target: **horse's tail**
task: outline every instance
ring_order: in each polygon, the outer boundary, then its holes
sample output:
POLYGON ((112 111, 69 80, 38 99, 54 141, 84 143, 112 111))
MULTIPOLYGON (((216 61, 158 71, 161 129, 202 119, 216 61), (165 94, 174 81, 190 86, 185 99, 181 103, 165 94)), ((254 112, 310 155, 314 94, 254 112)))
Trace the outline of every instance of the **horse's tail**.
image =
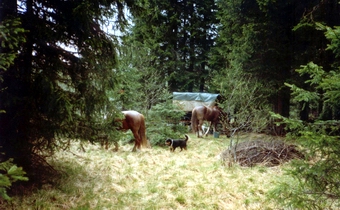
POLYGON ((191 123, 191 125, 193 133, 196 133, 197 131, 197 114, 195 108, 192 110, 191 123))
POLYGON ((139 135, 141 139, 141 146, 145 148, 150 148, 150 145, 146 137, 146 132, 145 119, 143 115, 141 115, 141 119, 142 118, 140 127, 139 131, 139 135))

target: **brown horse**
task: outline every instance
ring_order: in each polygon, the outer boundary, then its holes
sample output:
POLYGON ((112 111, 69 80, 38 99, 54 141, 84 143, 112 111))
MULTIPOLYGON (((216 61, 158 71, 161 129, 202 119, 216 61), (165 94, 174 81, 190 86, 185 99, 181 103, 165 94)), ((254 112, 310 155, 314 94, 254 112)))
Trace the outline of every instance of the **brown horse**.
POLYGON ((139 112, 130 110, 131 111, 123 111, 122 113, 124 114, 124 118, 122 121, 122 125, 120 129, 121 130, 126 131, 130 129, 132 132, 134 136, 135 140, 135 144, 132 150, 133 152, 141 149, 141 147, 149 148, 151 146, 150 145, 146 137, 146 131, 145 120, 144 116, 140 113, 139 112))
MULTIPOLYGON (((202 137, 203 132, 202 127, 204 121, 209 121, 210 123, 209 128, 212 124, 214 133, 216 130, 217 124, 219 120, 220 111, 218 107, 216 106, 212 107, 202 106, 197 106, 192 110, 191 123, 192 129, 195 134, 197 134, 197 138, 202 137)), ((210 130, 208 129, 204 136, 206 136, 209 131, 210 130)))

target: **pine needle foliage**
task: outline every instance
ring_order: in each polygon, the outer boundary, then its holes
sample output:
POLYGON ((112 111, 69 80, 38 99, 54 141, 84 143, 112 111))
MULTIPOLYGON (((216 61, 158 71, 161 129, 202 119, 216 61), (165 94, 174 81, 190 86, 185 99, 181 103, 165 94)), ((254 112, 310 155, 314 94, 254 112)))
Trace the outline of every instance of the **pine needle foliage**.
POLYGON ((11 184, 17 181, 28 181, 28 178, 24 175, 27 174, 23 171, 22 167, 19 167, 14 164, 13 163, 13 159, 10 159, 6 161, 0 163, 0 197, 1 197, 6 200, 10 200, 11 199, 7 193, 7 189, 8 189, 13 185, 11 184))
POLYGON ((188 132, 188 128, 183 124, 181 122, 182 117, 185 115, 185 112, 179 109, 171 103, 166 102, 164 103, 158 104, 152 107, 152 108, 148 113, 148 135, 150 142, 154 145, 164 146, 165 140, 169 138, 176 139, 183 139, 185 134, 188 132))
MULTIPOLYGON (((288 84, 292 91, 295 102, 301 102, 308 106, 316 106, 319 104, 323 104, 320 117, 313 121, 307 122, 292 118, 285 118, 278 115, 273 115, 277 118, 282 120, 286 124, 290 132, 290 136, 298 141, 305 149, 305 155, 306 159, 302 160, 294 161, 291 169, 287 171, 295 180, 289 183, 283 182, 270 194, 284 206, 288 206, 295 209, 336 209, 340 207, 340 192, 339 188, 340 172, 340 144, 339 137, 340 133, 339 128, 340 124, 338 112, 339 108, 340 91, 339 82, 339 66, 336 62, 333 65, 334 70, 328 72, 324 71, 322 67, 312 62, 305 65, 296 71, 301 75, 309 75, 305 83, 312 87, 307 90, 288 84)), ((340 32, 337 27, 331 28, 320 24, 316 24, 318 29, 324 29, 326 37, 331 43, 328 48, 338 55, 340 32)))
POLYGON ((145 9, 145 13, 132 13, 134 24, 129 35, 133 39, 129 40, 144 47, 147 51, 150 63, 145 67, 152 68, 156 68, 161 72, 162 76, 168 78, 168 89, 171 91, 198 91, 202 92, 207 90, 207 84, 210 79, 211 68, 208 64, 208 56, 216 38, 216 27, 218 23, 215 17, 217 8, 215 2, 211 0, 199 1, 157 1, 145 1, 141 4, 145 9))
MULTIPOLYGON (((101 27, 107 22, 110 17, 116 16, 117 21, 116 26, 123 28, 126 23, 123 11, 124 6, 133 7, 133 3, 113 0, 60 1, 22 0, 8 6, 2 15, 2 22, 14 15, 21 23, 21 27, 25 32, 25 43, 21 42, 16 51, 16 58, 11 60, 11 65, 3 65, 1 71, 2 79, 0 97, 0 109, 7 113, 0 115, 0 139, 1 151, 5 153, 4 160, 14 157, 14 162, 24 167, 29 175, 35 174, 30 169, 34 166, 41 165, 45 158, 61 148, 68 148, 71 139, 88 140, 92 142, 96 142, 98 134, 114 132, 114 128, 109 126, 114 117, 120 115, 116 107, 112 106, 107 95, 108 89, 114 92, 121 78, 115 76, 115 69, 117 65, 116 44, 116 39, 103 31, 101 27), (107 121, 103 120, 103 116, 107 116, 107 121)), ((5 55, 9 55, 9 50, 17 46, 11 41, 12 45, 6 45, 5 55)))
MULTIPOLYGON (((6 90, 6 88, 2 86, 3 81, 3 74, 14 62, 17 57, 17 52, 22 44, 25 42, 25 35, 24 37, 25 30, 21 27, 21 23, 20 19, 11 17, 5 20, 0 23, 0 39, 1 43, 0 60, 0 93, 6 90)), ((24 172, 22 168, 13 163, 13 159, 6 159, 2 157, 6 154, 1 153, 0 156, 0 197, 6 200, 10 200, 7 190, 10 189, 13 183, 19 181, 26 181, 29 179, 25 176, 26 172, 24 172)), ((6 110, 0 109, 0 115, 4 115, 6 112, 6 110)))

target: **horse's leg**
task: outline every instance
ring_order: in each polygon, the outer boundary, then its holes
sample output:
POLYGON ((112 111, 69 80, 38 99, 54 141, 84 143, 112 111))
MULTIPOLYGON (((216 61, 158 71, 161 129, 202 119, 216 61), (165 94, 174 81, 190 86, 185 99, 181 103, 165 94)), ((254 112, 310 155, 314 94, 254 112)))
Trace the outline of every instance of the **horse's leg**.
POLYGON ((195 125, 192 125, 192 129, 195 135, 198 137, 198 129, 197 124, 193 124, 195 125))
POLYGON ((197 137, 199 138, 200 137, 204 137, 202 136, 203 134, 202 126, 204 121, 203 120, 199 120, 198 123, 198 132, 197 137))
POLYGON ((104 135, 99 135, 98 138, 100 142, 102 148, 105 148, 107 150, 108 149, 109 141, 108 136, 103 134, 104 135))
POLYGON ((215 133, 216 132, 217 122, 215 121, 216 122, 212 122, 213 126, 213 132, 215 133))
POLYGON ((134 130, 132 131, 135 139, 135 144, 132 150, 132 152, 135 152, 141 149, 141 139, 138 133, 138 131, 134 130))
POLYGON ((212 122, 210 120, 209 126, 205 134, 203 135, 206 136, 207 136, 208 133, 212 124, 212 122))
POLYGON ((195 133, 197 137, 200 137, 199 132, 200 132, 199 129, 200 131, 199 127, 199 123, 198 121, 195 125, 195 133))
POLYGON ((195 121, 194 123, 192 120, 191 125, 192 132, 196 135, 197 135, 198 138, 198 133, 197 122, 195 121))

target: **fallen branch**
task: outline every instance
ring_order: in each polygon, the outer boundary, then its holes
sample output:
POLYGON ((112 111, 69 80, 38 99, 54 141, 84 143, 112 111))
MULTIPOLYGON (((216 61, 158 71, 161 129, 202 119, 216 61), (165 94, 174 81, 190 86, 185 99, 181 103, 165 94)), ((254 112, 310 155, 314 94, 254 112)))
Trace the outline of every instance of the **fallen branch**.
POLYGON ((231 165, 232 162, 237 162, 242 166, 246 166, 250 167, 258 164, 262 164, 269 167, 279 165, 290 160, 298 158, 303 158, 303 154, 297 149, 295 145, 289 145, 280 140, 269 141, 265 140, 254 140, 252 141, 248 141, 242 142, 228 149, 221 153, 221 160, 227 165, 231 165))

